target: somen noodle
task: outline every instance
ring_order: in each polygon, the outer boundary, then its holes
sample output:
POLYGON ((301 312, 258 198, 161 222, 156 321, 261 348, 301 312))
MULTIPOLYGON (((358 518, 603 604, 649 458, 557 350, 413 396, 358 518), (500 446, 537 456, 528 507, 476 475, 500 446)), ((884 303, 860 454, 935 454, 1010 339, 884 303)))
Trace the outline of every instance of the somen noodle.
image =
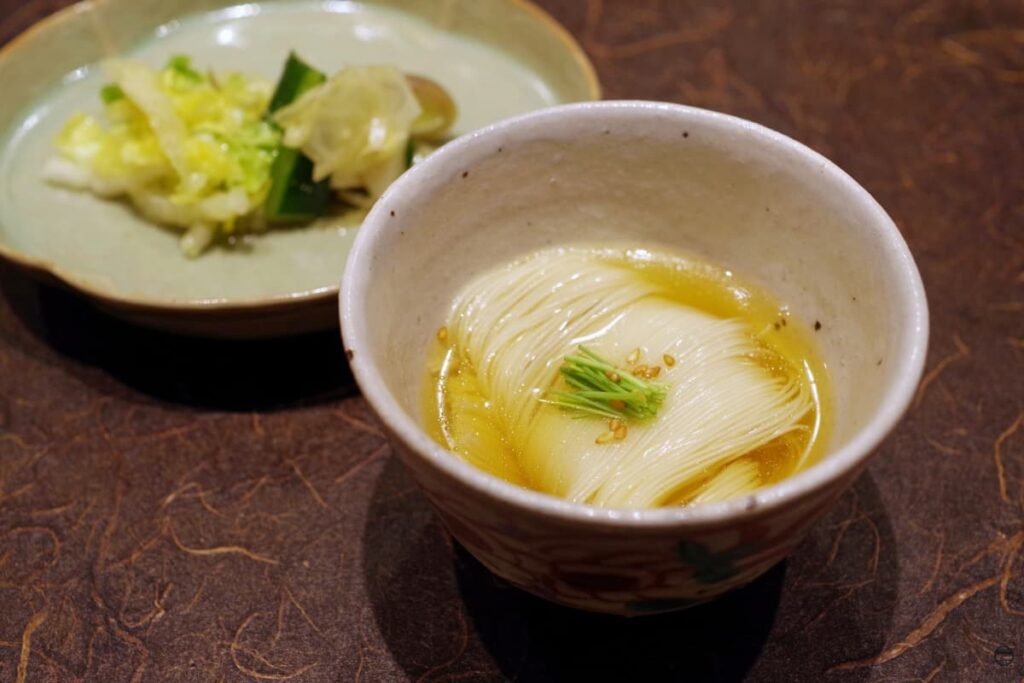
POLYGON ((548 249, 478 276, 456 296, 434 350, 428 416, 441 442, 470 462, 508 480, 576 502, 602 506, 632 508, 711 502, 741 495, 808 465, 821 441, 821 383, 825 373, 811 346, 783 309, 758 290, 740 285, 730 273, 691 259, 648 252, 581 247, 548 249), (573 383, 575 370, 592 372, 595 385, 573 383))

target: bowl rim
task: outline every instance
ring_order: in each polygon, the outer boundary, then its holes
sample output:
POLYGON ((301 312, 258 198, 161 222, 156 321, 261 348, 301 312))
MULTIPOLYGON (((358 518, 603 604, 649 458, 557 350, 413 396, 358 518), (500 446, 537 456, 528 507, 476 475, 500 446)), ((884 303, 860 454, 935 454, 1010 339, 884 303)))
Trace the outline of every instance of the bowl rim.
POLYGON ((775 511, 829 489, 834 484, 859 472, 910 407, 925 366, 929 329, 928 307, 923 283, 911 253, 897 226, 870 193, 839 167, 819 153, 781 133, 739 117, 685 105, 641 100, 622 100, 561 105, 501 121, 467 135, 445 146, 392 185, 365 219, 364 228, 355 240, 342 280, 338 304, 342 338, 353 374, 364 396, 390 432, 407 446, 411 454, 461 484, 507 505, 569 522, 594 523, 635 528, 698 527, 735 521, 775 511), (780 146, 814 164, 830 181, 842 187, 873 219, 871 227, 894 261, 909 310, 901 341, 905 351, 892 387, 866 423, 846 444, 805 470, 743 497, 695 506, 640 509, 606 508, 571 502, 552 495, 519 487, 473 466, 435 442, 403 408, 383 380, 382 375, 367 347, 364 291, 372 284, 368 269, 391 222, 383 219, 393 204, 408 201, 430 177, 445 178, 477 154, 493 148, 489 141, 508 135, 519 140, 550 133, 571 118, 623 122, 662 115, 684 122, 698 122, 719 126, 747 135, 768 146, 780 146))
MULTIPOLYGON (((245 298, 182 298, 153 299, 121 293, 112 288, 105 288, 84 276, 78 275, 50 259, 27 254, 0 240, 0 259, 37 277, 43 277, 104 304, 118 309, 173 313, 230 313, 283 308, 298 304, 326 303, 339 295, 339 284, 331 283, 317 287, 263 297, 245 298)), ((579 69, 588 96, 594 102, 602 97, 602 88, 595 68, 577 39, 544 9, 531 0, 502 0, 510 5, 518 7, 548 29, 563 46, 579 69)), ((105 6, 122 0, 79 0, 38 20, 0 47, 0 66, 13 53, 31 40, 45 39, 47 32, 60 24, 91 12, 95 13, 105 6)), ((244 0, 225 0, 224 7, 244 4, 244 0)), ((200 14, 217 9, 200 10, 195 13, 200 14)), ((255 0, 273 3, 277 0, 255 0)), ((371 0, 370 5, 380 4, 371 0)))

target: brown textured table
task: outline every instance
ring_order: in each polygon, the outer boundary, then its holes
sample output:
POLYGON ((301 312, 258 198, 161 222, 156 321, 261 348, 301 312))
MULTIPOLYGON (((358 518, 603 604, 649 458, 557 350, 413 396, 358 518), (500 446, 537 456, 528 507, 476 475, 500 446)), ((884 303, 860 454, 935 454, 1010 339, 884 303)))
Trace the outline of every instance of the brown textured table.
MULTIPOLYGON (((865 474, 792 558, 749 587, 716 603, 676 615, 630 621, 591 616, 546 605, 503 585, 450 542, 384 441, 347 371, 334 333, 264 343, 224 343, 182 339, 138 329, 103 316, 73 296, 30 283, 6 267, 0 273, 0 681, 488 681, 492 680, 1015 681, 1024 679, 1024 368, 1024 4, 1017 0, 852 0, 614 1, 549 0, 542 3, 585 44, 611 97, 673 100, 738 114, 783 131, 828 155, 867 187, 895 217, 918 260, 931 300, 933 334, 926 378, 914 409, 865 474)), ((61 0, 0 0, 0 42, 66 3, 61 0)))

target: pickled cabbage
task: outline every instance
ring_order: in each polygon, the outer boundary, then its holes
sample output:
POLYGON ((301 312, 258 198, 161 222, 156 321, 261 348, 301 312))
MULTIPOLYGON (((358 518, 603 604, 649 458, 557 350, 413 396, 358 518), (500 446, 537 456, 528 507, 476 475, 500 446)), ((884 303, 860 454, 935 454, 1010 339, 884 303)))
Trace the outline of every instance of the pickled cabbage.
POLYGON ((267 111, 275 88, 268 81, 236 73, 221 75, 196 70, 187 56, 175 56, 160 71, 132 60, 111 60, 103 66, 111 82, 100 91, 103 117, 74 113, 54 142, 58 153, 43 170, 49 182, 107 198, 127 198, 147 220, 184 230, 180 245, 185 254, 194 258, 215 242, 243 232, 262 230, 268 222, 280 222, 265 205, 273 185, 276 194, 294 192, 295 179, 275 170, 274 161, 286 147, 300 151, 312 164, 314 181, 327 180, 344 203, 368 207, 416 159, 429 150, 412 137, 435 140, 447 130, 455 116, 455 106, 441 86, 414 76, 412 85, 403 73, 391 66, 348 67, 275 112, 267 111), (414 88, 424 91, 426 102, 421 108, 414 88))
POLYGON ((260 205, 270 186, 270 168, 279 147, 281 132, 262 118, 272 90, 269 82, 235 73, 220 78, 194 70, 188 57, 174 57, 160 72, 132 60, 112 60, 104 67, 113 84, 102 89, 105 122, 81 112, 72 116, 55 142, 59 155, 43 172, 51 182, 109 197, 126 196, 147 219, 187 230, 181 246, 190 257, 200 254, 216 237, 232 233, 260 205))
POLYGON ((421 109, 404 75, 393 66, 362 66, 343 69, 325 83, 310 90, 293 103, 277 112, 273 118, 285 131, 284 144, 300 150, 314 162, 314 181, 330 177, 332 187, 339 190, 365 187, 370 197, 377 197, 405 169, 403 161, 413 123, 421 113, 421 109))

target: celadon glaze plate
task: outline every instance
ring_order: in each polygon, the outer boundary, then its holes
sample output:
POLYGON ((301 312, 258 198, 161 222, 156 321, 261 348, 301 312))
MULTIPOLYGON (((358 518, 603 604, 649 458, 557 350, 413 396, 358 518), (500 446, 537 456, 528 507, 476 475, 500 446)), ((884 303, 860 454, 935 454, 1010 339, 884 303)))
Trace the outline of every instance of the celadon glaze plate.
POLYGON ((0 255, 44 278, 76 289, 110 312, 138 323, 181 333, 223 337, 262 337, 334 327, 337 287, 359 220, 358 216, 254 235, 235 248, 216 247, 195 260, 185 259, 177 245, 179 234, 139 218, 128 204, 56 188, 41 180, 41 169, 53 152, 52 141, 72 112, 101 113, 102 59, 123 55, 159 67, 173 54, 189 54, 198 67, 258 74, 275 81, 290 49, 329 74, 350 64, 395 64, 405 72, 426 75, 449 89, 460 109, 454 134, 462 134, 507 117, 559 103, 597 99, 600 91, 591 65, 571 37, 541 10, 522 0, 363 0, 359 2, 288 0, 234 5, 216 0, 95 0, 75 5, 41 22, 0 51, 0 255))

